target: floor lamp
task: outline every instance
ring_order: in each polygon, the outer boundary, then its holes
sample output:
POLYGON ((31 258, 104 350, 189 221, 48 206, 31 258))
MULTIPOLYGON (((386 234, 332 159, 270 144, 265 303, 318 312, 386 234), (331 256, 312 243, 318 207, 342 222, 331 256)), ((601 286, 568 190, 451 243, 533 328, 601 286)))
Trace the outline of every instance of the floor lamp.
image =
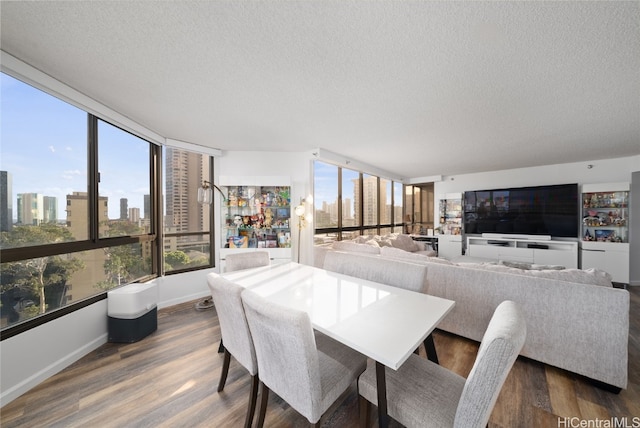
POLYGON ((300 263, 301 236, 301 231, 306 225, 305 213, 306 211, 305 205, 305 201, 306 200, 302 199, 299 205, 294 208, 294 212, 298 217, 298 232, 297 255, 297 262, 300 263))

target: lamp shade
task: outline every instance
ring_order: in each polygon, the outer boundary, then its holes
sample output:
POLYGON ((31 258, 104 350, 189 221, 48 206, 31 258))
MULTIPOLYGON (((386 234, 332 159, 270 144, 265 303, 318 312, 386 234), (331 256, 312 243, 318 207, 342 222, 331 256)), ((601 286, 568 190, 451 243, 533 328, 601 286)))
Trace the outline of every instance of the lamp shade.
POLYGON ((203 204, 211 204, 212 200, 212 189, 208 186, 202 186, 198 188, 197 199, 198 203, 203 204))
POLYGON ((303 216, 305 212, 305 208, 304 205, 300 204, 294 208, 294 211, 297 216, 303 216))

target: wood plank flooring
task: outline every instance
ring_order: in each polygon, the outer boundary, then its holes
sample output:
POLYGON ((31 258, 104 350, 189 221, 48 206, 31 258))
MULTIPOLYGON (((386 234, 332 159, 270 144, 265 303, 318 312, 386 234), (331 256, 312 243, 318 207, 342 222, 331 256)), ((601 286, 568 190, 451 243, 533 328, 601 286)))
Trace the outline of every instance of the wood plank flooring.
MULTIPOLYGON (((223 356, 217 352, 220 335, 215 309, 197 312, 191 302, 159 311, 158 330, 143 340, 133 344, 106 344, 12 402, 0 409, 0 424, 3 428, 22 427, 234 427, 243 425, 250 384, 249 375, 233 359, 225 390, 219 394, 216 390, 223 356)), ((523 358, 517 360, 502 390, 490 420, 489 427, 541 427, 582 426, 561 424, 566 418, 576 418, 572 422, 618 419, 627 418, 627 424, 640 424, 640 287, 631 287, 631 307, 629 349, 629 387, 616 395, 598 388, 580 376, 523 358)), ((435 332, 435 341, 441 365, 467 377, 479 348, 477 343, 442 332, 435 332)), ((296 427, 309 426, 306 420, 272 392, 265 424, 272 427, 296 427)), ((354 386, 348 396, 323 422, 326 427, 352 427, 358 424, 357 392, 354 386)))

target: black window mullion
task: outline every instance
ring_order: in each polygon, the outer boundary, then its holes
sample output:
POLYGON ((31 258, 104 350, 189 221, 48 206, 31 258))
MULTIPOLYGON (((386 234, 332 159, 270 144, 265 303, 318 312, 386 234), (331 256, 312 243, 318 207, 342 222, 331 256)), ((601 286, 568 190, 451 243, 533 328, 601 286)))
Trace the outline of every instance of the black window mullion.
POLYGON ((88 207, 88 231, 89 241, 93 242, 97 242, 99 238, 99 186, 100 174, 98 168, 98 122, 95 116, 88 114, 87 135, 88 173, 87 195, 88 207))
POLYGON ((343 215, 342 180, 342 168, 338 166, 338 225, 337 223, 338 231, 338 240, 342 240, 342 235, 343 215))
POLYGON ((162 148, 152 144, 150 152, 150 178, 151 182, 150 201, 150 232, 155 238, 156 244, 151 252, 151 261, 152 265, 151 270, 151 274, 164 275, 164 269, 162 261, 163 253, 163 242, 164 240, 162 222, 162 194, 161 190, 162 186, 162 148))

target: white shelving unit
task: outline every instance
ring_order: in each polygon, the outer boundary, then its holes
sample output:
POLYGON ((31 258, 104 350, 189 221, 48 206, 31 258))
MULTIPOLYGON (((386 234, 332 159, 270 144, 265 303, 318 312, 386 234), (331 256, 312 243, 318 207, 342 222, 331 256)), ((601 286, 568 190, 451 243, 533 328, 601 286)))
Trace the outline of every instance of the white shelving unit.
POLYGON ((220 254, 222 271, 224 271, 225 259, 228 254, 239 252, 247 252, 265 250, 269 252, 272 263, 291 261, 292 227, 291 218, 290 181, 288 177, 234 177, 220 176, 220 186, 227 199, 221 204, 221 243, 220 254))
POLYGON ((582 269, 595 268, 601 269, 611 274, 613 281, 629 284, 629 193, 630 187, 629 183, 609 183, 605 184, 582 185, 582 222, 581 261, 580 265, 582 269))
POLYGON ((537 264, 554 265, 559 265, 569 268, 578 268, 578 243, 574 241, 562 241, 547 239, 538 239, 534 237, 494 237, 484 236, 482 237, 468 237, 466 254, 470 256, 500 260, 517 261, 537 264))

